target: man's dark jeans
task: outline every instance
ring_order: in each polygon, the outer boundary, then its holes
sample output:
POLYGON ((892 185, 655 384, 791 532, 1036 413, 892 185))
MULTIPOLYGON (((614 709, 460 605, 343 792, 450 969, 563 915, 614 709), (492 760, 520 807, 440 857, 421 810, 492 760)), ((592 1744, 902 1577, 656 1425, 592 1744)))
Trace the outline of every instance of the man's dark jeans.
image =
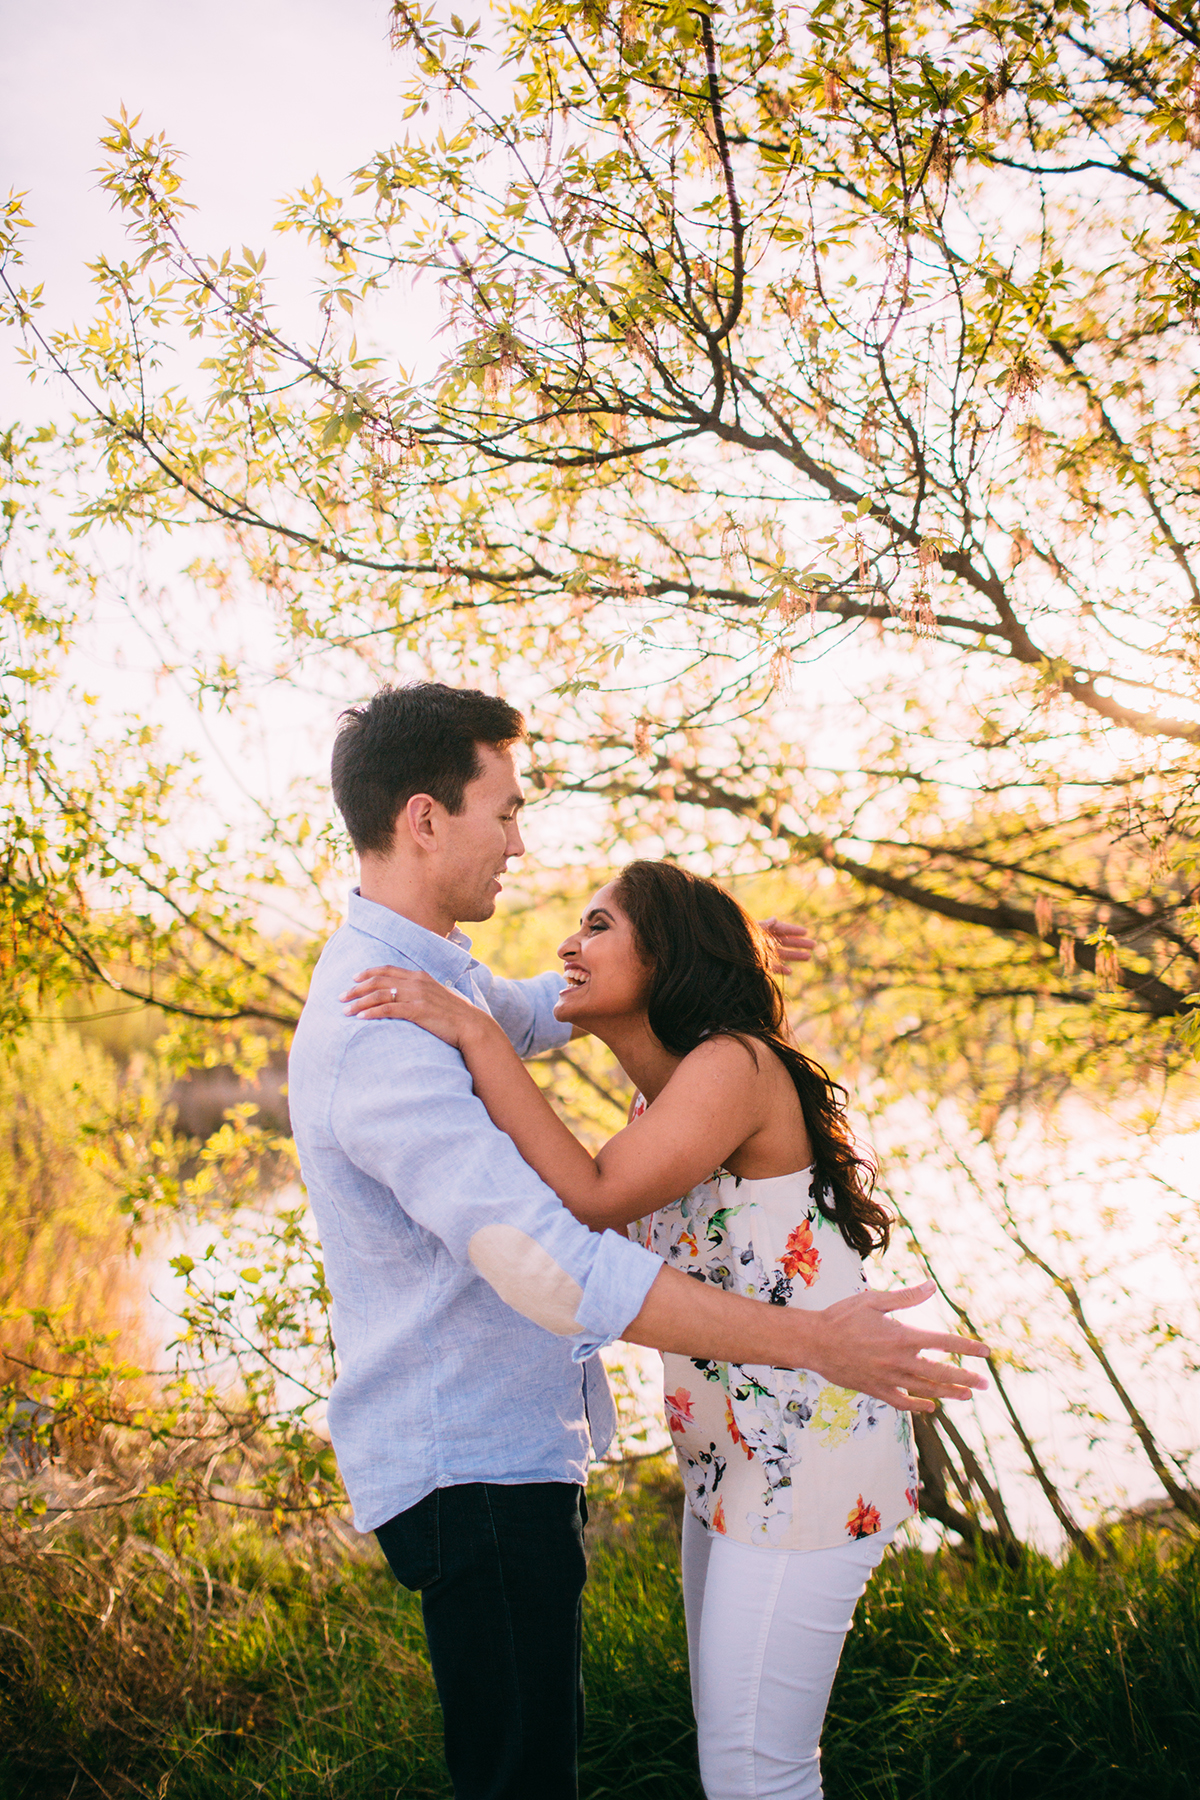
POLYGON ((582 1735, 581 1598, 586 1572, 582 1535, 587 1512, 581 1487, 567 1483, 500 1484, 477 1483, 438 1489, 379 1528, 375 1535, 401 1584, 420 1592, 432 1666, 444 1718, 446 1758, 457 1800, 577 1800, 577 1754, 582 1735))

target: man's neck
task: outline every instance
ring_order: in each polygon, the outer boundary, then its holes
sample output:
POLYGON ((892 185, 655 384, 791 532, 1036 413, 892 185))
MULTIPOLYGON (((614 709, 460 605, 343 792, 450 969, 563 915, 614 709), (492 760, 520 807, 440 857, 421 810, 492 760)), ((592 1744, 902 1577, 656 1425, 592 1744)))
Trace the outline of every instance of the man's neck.
POLYGON ((414 878, 414 873, 390 860, 363 857, 360 861, 359 891, 363 898, 389 909, 443 938, 449 938, 456 927, 457 921, 440 901, 440 897, 429 892, 425 884, 414 878))

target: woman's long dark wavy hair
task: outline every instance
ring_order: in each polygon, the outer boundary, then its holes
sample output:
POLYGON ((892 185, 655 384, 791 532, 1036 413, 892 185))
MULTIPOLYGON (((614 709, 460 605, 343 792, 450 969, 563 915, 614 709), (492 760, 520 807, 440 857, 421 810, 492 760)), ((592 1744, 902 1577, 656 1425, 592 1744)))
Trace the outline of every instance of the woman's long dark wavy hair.
POLYGON ((815 1201, 824 1216, 837 1225, 847 1243, 863 1257, 887 1245, 892 1219, 873 1195, 875 1164, 856 1150, 846 1119, 846 1091, 817 1063, 788 1040, 783 995, 770 970, 771 953, 764 933, 731 895, 715 883, 668 862, 640 860, 625 866, 615 881, 615 899, 630 921, 639 952, 653 970, 647 1010, 650 1028, 672 1054, 686 1055, 705 1039, 720 1034, 763 1043, 780 1059, 794 1083, 812 1147, 815 1201))

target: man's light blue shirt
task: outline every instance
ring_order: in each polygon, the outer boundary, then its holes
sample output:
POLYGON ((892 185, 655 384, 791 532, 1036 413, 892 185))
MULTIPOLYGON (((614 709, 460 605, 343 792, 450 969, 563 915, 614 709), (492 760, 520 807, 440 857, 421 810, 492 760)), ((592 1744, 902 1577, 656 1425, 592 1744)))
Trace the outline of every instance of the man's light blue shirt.
POLYGON ((347 921, 321 955, 294 1039, 289 1066, 289 1104, 303 1176, 321 1237, 339 1370, 328 1407, 329 1428, 360 1531, 370 1531, 439 1487, 474 1482, 584 1481, 590 1441, 600 1456, 611 1439, 614 1411, 597 1351, 618 1336, 639 1310, 662 1263, 614 1231, 595 1234, 576 1221, 491 1121, 458 1051, 408 1021, 350 1019, 339 998, 362 970, 386 963, 423 970, 492 1013, 523 1057, 563 1044, 571 1029, 552 1017, 561 979, 553 973, 525 981, 502 981, 476 961, 462 933, 444 938, 353 892, 347 921))

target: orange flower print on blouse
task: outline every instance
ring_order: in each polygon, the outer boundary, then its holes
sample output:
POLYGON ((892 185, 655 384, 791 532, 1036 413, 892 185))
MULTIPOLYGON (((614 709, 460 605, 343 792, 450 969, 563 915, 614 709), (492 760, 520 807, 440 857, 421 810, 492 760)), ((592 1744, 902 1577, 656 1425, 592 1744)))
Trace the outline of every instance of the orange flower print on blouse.
POLYGON ((735 1445, 740 1445, 746 1458, 752 1461, 754 1453, 737 1427, 730 1400, 726 1397, 725 1408, 726 1424, 729 1435, 735 1445))
POLYGON ((723 1496, 717 1500, 716 1506, 712 1515, 711 1528, 714 1532, 724 1535, 728 1534, 725 1516, 723 1496))
POLYGON ((688 1425, 694 1423, 691 1393, 681 1386, 675 1393, 664 1393, 664 1403, 667 1414, 669 1429, 674 1433, 682 1433, 688 1425))
POLYGON ((849 1535, 856 1540, 872 1535, 880 1530, 881 1520, 879 1511, 876 1507, 865 1502, 863 1496, 859 1494, 856 1506, 851 1509, 846 1521, 846 1527, 849 1535))
POLYGON ((820 1263, 820 1254, 813 1242, 810 1222, 806 1220, 789 1232, 780 1266, 790 1280, 799 1274, 806 1286, 811 1287, 817 1275, 820 1263))

